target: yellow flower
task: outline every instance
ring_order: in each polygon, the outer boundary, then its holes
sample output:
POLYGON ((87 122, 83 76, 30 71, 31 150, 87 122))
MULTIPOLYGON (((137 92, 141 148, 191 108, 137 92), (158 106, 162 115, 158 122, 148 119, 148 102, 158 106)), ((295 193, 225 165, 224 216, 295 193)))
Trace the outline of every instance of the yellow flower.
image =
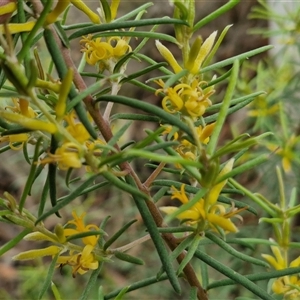
POLYGON ((118 37, 112 37, 105 41, 101 41, 101 38, 92 39, 92 35, 88 35, 81 40, 80 43, 85 45, 83 50, 82 48, 82 52, 85 52, 86 62, 91 65, 94 65, 102 61, 112 59, 117 61, 121 57, 127 53, 132 51, 131 47, 128 44, 125 39, 118 37))
POLYGON ((65 265, 69 265, 72 266, 72 274, 74 278, 78 272, 80 275, 84 274, 90 270, 94 270, 98 268, 99 264, 99 263, 96 259, 94 253, 92 252, 94 248, 92 245, 86 245, 81 253, 73 254, 75 252, 71 251, 69 256, 62 256, 58 257, 57 263, 62 267, 65 265))
POLYGON ((19 150, 23 148, 24 142, 25 142, 29 139, 30 135, 25 133, 19 133, 21 134, 16 134, 8 135, 0 137, 0 143, 3 142, 9 142, 9 145, 11 149, 15 150, 19 150), (17 146, 14 144, 19 143, 21 144, 17 146))
POLYGON ((55 154, 50 153, 49 152, 47 157, 46 157, 40 161, 41 164, 54 163, 58 163, 58 167, 62 170, 66 170, 70 168, 79 168, 83 165, 82 164, 80 157, 81 155, 81 151, 80 147, 76 144, 69 142, 70 143, 65 143, 60 147, 56 149, 55 154))
MULTIPOLYGON (((293 275, 289 276, 279 277, 273 284, 272 287, 273 292, 277 294, 284 294, 285 298, 283 299, 299 299, 300 295, 300 279, 298 275, 293 275)), ((281 249, 277 246, 270 246, 274 256, 266 254, 262 254, 262 257, 272 266, 277 270, 280 270, 288 268, 288 263, 286 255, 282 255, 281 249)), ((300 256, 292 261, 289 265, 289 267, 300 267, 300 256)))
POLYGON ((21 114, 29 118, 34 118, 38 115, 37 114, 29 105, 29 102, 25 99, 20 98, 20 99, 13 98, 12 100, 14 104, 14 106, 8 106, 5 108, 17 113, 21 114))
MULTIPOLYGON (((64 234, 66 237, 80 233, 88 232, 91 230, 99 230, 99 227, 93 224, 85 225, 83 220, 86 214, 85 212, 83 213, 78 217, 75 211, 74 212, 73 210, 72 215, 74 219, 68 222, 67 224, 70 224, 75 225, 76 229, 70 228, 68 228, 64 229, 64 234)), ((83 243, 86 245, 90 245, 94 246, 96 245, 99 238, 99 234, 98 236, 90 236, 82 238, 83 243)))
POLYGON ((300 163, 299 156, 296 150, 296 146, 300 141, 300 136, 296 136, 293 134, 287 141, 283 141, 281 142, 282 146, 281 147, 274 143, 267 143, 266 146, 267 148, 276 154, 282 157, 282 166, 285 172, 287 173, 291 171, 292 167, 292 162, 295 162, 300 163))
POLYGON ((67 125, 66 129, 80 144, 82 144, 88 140, 90 139, 90 135, 84 126, 81 122, 76 122, 76 116, 75 111, 72 111, 72 112, 64 117, 64 120, 68 123, 68 127, 67 125))
MULTIPOLYGON (((216 204, 217 198, 214 203, 207 203, 206 198, 202 198, 190 208, 179 214, 177 216, 178 219, 190 225, 198 224, 201 230, 207 230, 211 228, 216 231, 219 228, 221 228, 227 232, 237 232, 238 230, 230 218, 237 214, 241 211, 233 207, 228 212, 223 204, 216 204)), ((182 204, 186 204, 189 200, 186 194, 184 189, 185 185, 183 184, 179 192, 175 187, 172 187, 172 195, 171 199, 178 199, 182 204)), ((168 214, 172 214, 178 210, 178 207, 160 207, 160 210, 168 214)), ((219 195, 214 194, 218 198, 219 195)))
MULTIPOLYGON (((165 90, 162 88, 157 90, 155 94, 157 95, 163 91, 166 95, 162 101, 162 106, 164 110, 172 114, 177 112, 181 112, 182 114, 197 118, 202 116, 205 112, 206 108, 212 104, 209 98, 214 92, 213 88, 204 90, 200 86, 205 82, 199 82, 198 79, 194 79, 190 85, 183 83, 178 84, 173 88, 169 87, 165 90)), ((156 81, 156 83, 163 87, 164 84, 162 80, 156 81)))
POLYGON ((262 95, 258 97, 252 103, 250 107, 251 107, 249 111, 248 110, 248 115, 252 117, 265 117, 271 115, 273 115, 279 111, 279 104, 277 103, 272 105, 267 102, 268 98, 266 96, 262 95))

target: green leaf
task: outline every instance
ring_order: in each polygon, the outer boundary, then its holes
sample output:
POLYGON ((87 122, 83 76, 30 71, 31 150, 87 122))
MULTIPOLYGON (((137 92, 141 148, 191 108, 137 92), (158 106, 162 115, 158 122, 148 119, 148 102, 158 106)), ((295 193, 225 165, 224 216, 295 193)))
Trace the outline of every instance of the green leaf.
POLYGON ((195 300, 199 299, 197 297, 197 288, 193 286, 192 285, 189 296, 189 300, 195 300))
POLYGON ((105 17, 105 19, 106 23, 110 23, 111 21, 111 10, 109 5, 107 1, 105 0, 100 0, 102 7, 105 17))
POLYGON ((62 298, 55 284, 52 282, 51 285, 51 289, 53 293, 55 300, 62 300, 62 298))
POLYGON ((118 113, 113 115, 112 115, 110 119, 112 121, 120 119, 130 120, 145 121, 158 123, 160 119, 159 118, 155 116, 138 114, 130 113, 118 113))
POLYGON ((154 64, 156 65, 152 65, 141 70, 135 73, 131 74, 128 76, 122 79, 120 82, 121 83, 129 82, 131 80, 141 76, 145 74, 147 74, 152 71, 156 69, 158 69, 162 67, 167 65, 167 63, 163 62, 159 63, 154 64))
POLYGON ((165 274, 158 279, 156 276, 153 276, 131 284, 127 287, 118 289, 106 295, 105 294, 105 299, 107 300, 112 298, 118 295, 123 289, 127 288, 127 293, 132 291, 137 290, 150 285, 155 284, 158 282, 168 279, 168 276, 165 274))
POLYGON ((54 207, 47 212, 40 216, 39 217, 36 222, 36 224, 37 224, 46 218, 57 212, 62 208, 67 205, 80 195, 81 195, 82 191, 88 187, 99 175, 100 174, 96 174, 91 176, 86 180, 78 187, 72 192, 68 195, 63 198, 63 200, 59 201, 54 207))
MULTIPOLYGON (((19 61, 22 61, 25 56, 30 52, 30 48, 32 45, 32 41, 34 38, 39 29, 43 27, 45 21, 48 14, 51 9, 53 1, 54 0, 50 0, 46 2, 46 4, 43 9, 39 16, 36 20, 36 22, 34 26, 27 36, 25 41, 23 41, 21 49, 17 56, 19 61)), ((20 2, 19 2, 19 3, 23 4, 20 2)))
POLYGON ((119 259, 123 261, 124 261, 134 264, 140 265, 144 265, 144 261, 138 258, 122 252, 116 251, 115 253, 114 251, 114 256, 119 259))
POLYGON ((163 196, 165 196, 166 193, 169 189, 169 187, 163 187, 157 192, 152 197, 152 199, 154 203, 158 202, 163 196))
POLYGON ((227 277, 231 279, 236 283, 240 284, 257 296, 260 298, 258 299, 267 300, 274 300, 267 292, 247 278, 246 276, 242 275, 226 266, 219 261, 202 252, 198 250, 195 252, 195 256, 206 263, 213 268, 223 274, 227 277))
MULTIPOLYGON (((289 268, 281 270, 272 271, 264 272, 258 272, 254 274, 244 275, 245 278, 254 282, 256 281, 267 280, 274 278, 277 278, 290 275, 296 274, 300 272, 300 267, 297 267, 293 268, 289 268)), ((229 279, 222 279, 224 280, 219 280, 208 285, 207 290, 218 287, 236 284, 235 280, 229 279)))
POLYGON ((24 187, 23 192, 20 198, 19 211, 22 212, 28 194, 29 194, 32 184, 33 183, 35 178, 35 174, 38 164, 37 165, 39 154, 39 149, 42 142, 42 138, 39 138, 36 143, 34 154, 32 161, 30 170, 28 175, 27 180, 24 187))
POLYGON ((147 9, 153 5, 153 3, 151 2, 149 2, 142 5, 137 8, 132 10, 126 14, 125 14, 121 16, 115 20, 113 21, 117 23, 118 22, 127 20, 134 17, 144 11, 145 12, 147 12, 147 9))
MULTIPOLYGON (((178 163, 182 165, 183 166, 190 166, 198 168, 202 166, 199 162, 190 160, 189 159, 185 159, 179 156, 160 155, 160 154, 152 152, 153 151, 148 151, 137 149, 128 149, 125 154, 126 156, 133 157, 140 157, 148 159, 154 161, 169 163, 177 164, 178 163)), ((168 146, 168 142, 163 143, 165 144, 161 143, 166 147, 159 147, 160 149, 164 149, 168 146)))
POLYGON ((167 34, 159 33, 148 31, 110 31, 108 32, 102 32, 93 36, 93 38, 102 37, 109 37, 114 36, 112 37, 118 36, 122 37, 126 36, 138 38, 147 38, 163 40, 176 44, 178 44, 178 42, 174 37, 167 34))
POLYGON ((244 261, 267 268, 269 267, 269 264, 262 260, 257 259, 251 256, 246 255, 241 252, 236 250, 228 244, 223 240, 214 234, 210 232, 206 232, 205 236, 231 255, 244 261))
POLYGON ((215 54, 219 48, 225 36, 232 25, 231 23, 231 25, 227 25, 221 33, 218 39, 215 43, 212 49, 205 60, 202 66, 203 67, 207 66, 215 55, 215 54))
MULTIPOLYGON (((117 143, 120 138, 124 135, 127 130, 132 124, 132 122, 128 122, 121 127, 120 128, 109 141, 107 144, 107 146, 109 146, 114 147, 117 143)), ((104 157, 108 156, 108 151, 111 149, 107 148, 103 150, 102 155, 104 157)))
POLYGON ((105 177, 109 182, 117 187, 122 190, 129 193, 130 194, 134 197, 135 196, 137 196, 145 200, 148 199, 149 196, 145 194, 138 189, 118 178, 118 177, 107 171, 103 171, 105 172, 102 172, 103 177, 105 177))
POLYGON ((0 257, 5 253, 16 246, 27 234, 31 232, 31 229, 25 229, 15 237, 8 242, 2 246, 0 248, 0 257))
POLYGON ((247 52, 241 53, 243 54, 237 55, 232 57, 203 68, 202 70, 201 68, 201 73, 205 73, 205 72, 214 70, 219 69, 234 63, 235 60, 243 60, 258 54, 264 52, 273 48, 273 46, 269 45, 268 46, 264 46, 247 52))
POLYGON ((54 25, 56 32, 60 38, 63 44, 66 48, 69 48, 70 47, 70 43, 68 39, 67 35, 64 29, 63 29, 60 21, 58 21, 54 23, 54 25))
POLYGON ((155 116, 159 117, 165 122, 171 125, 176 126, 193 139, 193 135, 189 127, 178 118, 166 112, 162 109, 152 104, 132 98, 122 96, 118 96, 104 95, 96 99, 96 102, 106 101, 110 102, 119 103, 125 105, 129 107, 133 107, 144 111, 150 113, 155 116))
MULTIPOLYGON (((251 99, 252 100, 253 100, 260 95, 266 93, 263 91, 259 91, 248 95, 237 98, 232 99, 230 102, 230 107, 233 107, 238 104, 251 99)), ((206 109, 206 113, 210 113, 215 111, 219 111, 222 105, 222 101, 221 103, 218 103, 211 106, 206 109)))
POLYGON ((91 298, 88 298, 88 297, 92 289, 98 281, 98 277, 101 271, 103 264, 103 262, 99 262, 99 265, 97 269, 92 271, 92 273, 81 295, 80 296, 79 300, 86 300, 91 298))
POLYGON ((123 297, 127 292, 129 288, 130 287, 124 287, 117 296, 114 300, 119 300, 123 299, 123 297))
POLYGON ((102 235, 106 235, 106 234, 103 230, 99 229, 101 230, 92 230, 85 232, 83 232, 69 236, 67 237, 66 241, 68 242, 72 240, 78 239, 90 236, 102 235))
POLYGON ((188 70, 184 69, 178 73, 171 76, 170 77, 165 83, 164 85, 164 89, 166 89, 173 85, 180 79, 187 75, 189 72, 188 70))
MULTIPOLYGON (((68 71, 65 61, 62 55, 61 50, 55 38, 51 29, 46 28, 44 31, 44 39, 48 50, 51 56, 57 71, 60 78, 61 79, 65 77, 68 71)), ((78 117, 89 133, 94 139, 98 139, 98 135, 89 119, 85 108, 82 102, 80 102, 74 107, 78 117)), ((78 94, 73 84, 69 93, 69 99, 74 99, 78 94)))
POLYGON ((44 281, 43 281, 41 290, 38 296, 38 300, 44 299, 43 298, 44 296, 47 291, 51 285, 52 279, 55 269, 57 259, 59 255, 59 253, 52 258, 52 261, 48 270, 47 276, 44 281))
POLYGON ((38 214, 38 216, 41 216, 43 214, 49 191, 49 178, 47 177, 44 184, 41 196, 39 203, 38 214))
POLYGON ((103 247, 103 250, 106 251, 106 249, 112 245, 128 228, 138 220, 132 220, 126 224, 114 234, 106 241, 103 247))
POLYGON ((101 88, 101 82, 98 81, 96 82, 88 87, 88 88, 83 91, 82 91, 73 98, 69 102, 67 105, 67 111, 69 112, 85 98, 89 95, 90 95, 94 93, 101 88))
POLYGON ((114 74, 119 73, 121 68, 131 57, 132 56, 134 55, 134 52, 130 52, 126 54, 116 63, 116 64, 113 70, 113 72, 114 74))
POLYGON ((217 180, 216 184, 225 180, 229 178, 233 178, 235 176, 239 174, 245 173, 246 171, 254 168, 261 164, 267 162, 265 161, 269 160, 269 155, 261 155, 235 168, 229 172, 222 176, 217 180))
POLYGON ((231 9, 241 1, 239 0, 230 0, 225 4, 211 13, 195 24, 193 28, 193 32, 197 31, 199 29, 210 22, 226 12, 231 9))
POLYGON ((223 127, 223 125, 227 116, 227 112, 234 92, 238 76, 239 67, 239 63, 236 59, 235 61, 232 70, 228 86, 222 104, 223 104, 221 108, 220 109, 216 123, 207 148, 207 155, 211 156, 214 155, 215 150, 217 145, 220 133, 223 127))
POLYGON ((199 243, 202 238, 200 235, 196 235, 192 241, 186 254, 184 258, 180 264, 177 271, 177 274, 180 274, 186 266, 191 260, 194 256, 194 254, 198 247, 199 243))
MULTIPOLYGON (((176 292, 180 294, 181 290, 179 282, 168 254, 168 250, 167 250, 162 238, 157 228, 157 226, 148 208, 145 200, 135 195, 134 194, 133 198, 146 226, 159 256, 164 269, 172 286, 176 292)), ((135 183, 131 177, 126 176, 126 181, 134 187, 135 187, 135 183)))
POLYGON ((158 18, 139 20, 125 21, 109 23, 110 24, 105 24, 95 25, 83 28, 77 31, 76 31, 70 35, 69 40, 84 36, 89 34, 102 32, 110 30, 114 30, 124 28, 138 27, 145 26, 161 24, 179 24, 188 25, 187 23, 181 20, 166 17, 162 18, 158 18))

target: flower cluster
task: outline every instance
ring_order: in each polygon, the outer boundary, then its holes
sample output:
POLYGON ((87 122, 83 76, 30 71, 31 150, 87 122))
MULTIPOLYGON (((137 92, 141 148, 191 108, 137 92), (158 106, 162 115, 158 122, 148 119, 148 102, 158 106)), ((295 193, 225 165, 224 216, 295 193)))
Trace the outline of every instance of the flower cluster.
POLYGON ((84 274, 90 270, 94 270, 98 268, 99 262, 99 257, 95 253, 100 232, 99 227, 93 224, 85 225, 83 220, 86 214, 85 212, 78 217, 74 211, 72 214, 74 219, 68 222, 67 223, 65 229, 58 225, 55 227, 55 234, 49 232, 44 230, 43 232, 33 232, 24 237, 25 240, 44 241, 52 242, 54 245, 48 247, 43 249, 36 249, 23 252, 20 253, 13 258, 15 260, 30 260, 38 257, 51 256, 53 257, 58 254, 59 256, 57 260, 58 267, 63 267, 67 265, 72 266, 72 274, 74 278, 77 273, 81 275, 84 274), (84 247, 73 244, 68 241, 74 236, 78 234, 86 234, 86 236, 81 238, 84 245, 84 247), (69 252, 69 255, 61 255, 67 252, 69 252), (87 234, 91 231, 91 235, 87 234))
POLYGON ((85 36, 80 42, 84 47, 81 51, 85 53, 85 57, 88 64, 93 65, 99 64, 100 70, 108 69, 112 71, 117 61, 123 56, 128 53, 132 51, 131 47, 128 45, 128 41, 124 38, 116 37, 110 37, 105 41, 100 37, 93 39, 92 35, 85 36))
MULTIPOLYGON (((241 211, 233 207, 228 212, 225 205, 217 202, 220 192, 227 182, 227 179, 221 182, 212 186, 204 198, 199 199, 193 206, 177 215, 178 219, 190 225, 196 225, 200 231, 204 231, 211 229, 218 232, 220 228, 226 232, 237 232, 238 230, 230 218, 237 215, 241 211)), ((185 186, 183 183, 179 192, 174 186, 172 189, 172 195, 171 199, 178 199, 183 204, 188 204, 189 199, 185 191, 185 186)), ((220 172, 217 178, 220 178, 230 171, 233 165, 234 160, 230 160, 220 172)), ((170 206, 168 207, 160 207, 161 211, 170 214, 175 213, 179 208, 170 206)))
MULTIPOLYGON (((93 251, 96 247, 99 236, 92 235, 90 236, 84 237, 81 239, 85 246, 82 251, 78 253, 78 252, 74 250, 70 250, 68 256, 59 256, 57 262, 61 267, 68 265, 72 266, 72 273, 75 278, 76 273, 83 274, 89 270, 93 270, 98 268, 99 263, 93 251)), ((78 217, 74 211, 72 214, 74 219, 68 222, 67 224, 75 226, 75 228, 68 228, 64 229, 64 236, 67 237, 78 234, 88 232, 92 230, 99 231, 99 227, 93 224, 87 225, 84 224, 83 219, 86 213, 80 214, 82 215, 78 217)))
MULTIPOLYGON (((275 294, 284 295, 284 299, 299 299, 300 295, 300 279, 299 275, 292 275, 290 276, 286 276, 278 278, 274 281, 272 285, 272 289, 275 294)), ((277 270, 281 270, 290 267, 300 267, 300 256, 293 260, 292 262, 288 263, 287 258, 286 251, 281 249, 277 246, 271 246, 271 249, 274 256, 266 254, 262 254, 262 257, 273 267, 277 270)))
POLYGON ((164 110, 172 114, 179 112, 185 115, 196 118, 200 117, 204 114, 207 107, 211 106, 211 102, 209 98, 214 92, 214 90, 210 88, 203 90, 200 86, 206 84, 206 82, 199 82, 196 77, 191 83, 192 84, 181 83, 172 88, 173 87, 164 88, 164 84, 162 80, 156 81, 162 88, 156 91, 156 95, 160 93, 166 94, 162 101, 162 106, 164 110))
MULTIPOLYGON (((204 87, 208 85, 205 81, 199 80, 199 76, 200 68, 212 49, 217 32, 214 32, 206 39, 202 45, 201 38, 196 39, 190 51, 188 60, 184 61, 184 67, 189 71, 188 75, 180 79, 180 83, 173 87, 164 87, 165 83, 161 80, 156 81, 162 88, 157 90, 156 94, 163 93, 165 95, 162 101, 162 105, 165 111, 173 114, 179 111, 183 115, 195 118, 201 117, 205 112, 206 108, 212 104, 209 98, 214 92, 213 86, 209 87, 204 87)), ((160 53, 172 68, 175 74, 177 74, 184 70, 178 63, 171 52, 163 45, 158 41, 156 41, 156 46, 160 53)))

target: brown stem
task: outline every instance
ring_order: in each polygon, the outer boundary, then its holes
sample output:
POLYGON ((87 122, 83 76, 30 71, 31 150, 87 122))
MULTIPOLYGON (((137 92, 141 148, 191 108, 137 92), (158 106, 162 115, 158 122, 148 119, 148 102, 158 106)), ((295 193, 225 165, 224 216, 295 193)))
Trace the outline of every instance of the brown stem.
POLYGON ((161 162, 158 166, 148 178, 144 183, 145 188, 146 187, 150 187, 152 183, 158 175, 159 175, 166 163, 161 162))
MULTIPOLYGON (((93 97, 90 95, 83 99, 87 110, 104 138, 108 142, 113 136, 113 135, 108 122, 103 117, 100 112, 100 109, 94 105, 93 97)), ((63 55, 66 65, 74 70, 74 83, 80 92, 88 89, 82 77, 79 73, 71 57, 70 50, 63 45, 54 28, 51 25, 50 28, 63 55)), ((190 263, 186 265, 183 271, 187 280, 191 286, 197 287, 197 298, 200 300, 208 300, 206 292, 202 287, 196 276, 195 272, 190 263)), ((143 185, 139 178, 128 162, 123 162, 120 166, 121 169, 131 175, 139 189, 151 197, 149 189, 147 185, 143 185)), ((158 228, 167 226, 163 222, 163 218, 160 212, 156 206, 151 200, 146 201, 149 210, 158 228)), ((170 233, 164 233, 162 236, 168 246, 172 251, 177 247, 178 243, 176 237, 170 233)), ((40 1, 31 1, 35 11, 39 14, 42 10, 43 6, 40 1)), ((181 263, 185 256, 182 252, 177 258, 178 263, 181 263)), ((115 145, 116 149, 119 150, 119 146, 115 145)))

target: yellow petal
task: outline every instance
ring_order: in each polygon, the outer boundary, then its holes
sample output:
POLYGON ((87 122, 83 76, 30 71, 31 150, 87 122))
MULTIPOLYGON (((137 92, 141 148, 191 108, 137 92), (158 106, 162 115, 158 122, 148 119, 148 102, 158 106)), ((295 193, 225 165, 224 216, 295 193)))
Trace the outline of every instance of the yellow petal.
POLYGON ((100 18, 98 15, 99 14, 94 13, 83 1, 79 0, 71 0, 71 3, 77 8, 83 12, 89 17, 92 22, 96 24, 100 24, 101 23, 100 18))
POLYGON ((200 70, 200 68, 203 62, 211 50, 213 46, 215 38, 217 34, 217 31, 214 31, 204 42, 201 47, 199 52, 195 60, 193 67, 190 71, 193 74, 197 74, 200 70))
POLYGON ((218 226, 222 228, 226 231, 233 232, 238 232, 238 230, 236 226, 235 226, 231 220, 215 214, 208 214, 207 216, 207 220, 213 225, 214 225, 218 226))
POLYGON ((5 14, 14 12, 17 8, 17 6, 15 2, 11 2, 6 4, 1 4, 0 9, 0 14, 1 16, 5 14))
POLYGON ((114 20, 116 18, 117 12, 119 6, 120 0, 112 0, 110 8, 111 12, 111 19, 114 20))
POLYGON ((290 263, 290 267, 299 267, 300 265, 300 256, 294 260, 290 263))
POLYGON ((278 263, 274 257, 270 255, 266 254, 262 254, 262 257, 272 266, 277 270, 283 269, 281 265, 279 264, 278 263))
POLYGON ((24 240, 31 241, 44 241, 57 242, 57 240, 46 235, 40 232, 34 232, 27 234, 24 238, 24 240))
POLYGON ((179 65, 171 52, 163 45, 157 40, 155 42, 158 50, 163 57, 170 65, 173 69, 175 73, 178 73, 183 70, 182 69, 180 65, 179 65))
POLYGON ((194 210, 187 210, 177 215, 176 218, 181 219, 179 220, 183 220, 200 221, 202 219, 201 215, 198 211, 194 210))
POLYGON ((287 263, 283 256, 282 255, 282 254, 279 247, 277 246, 271 246, 271 249, 275 257, 277 262, 281 267, 281 269, 283 269, 287 267, 287 263))
MULTIPOLYGON (((32 30, 36 22, 34 21, 29 21, 29 22, 18 24, 16 24, 12 23, 8 24, 8 28, 10 33, 13 34, 21 32, 27 32, 32 30)), ((5 33, 4 26, 2 25, 0 25, 0 33, 4 34, 5 33)))
POLYGON ((178 209, 179 208, 170 206, 168 207, 160 207, 159 209, 163 212, 169 215, 170 214, 171 214, 178 210, 178 209))
POLYGON ((55 124, 43 121, 36 119, 29 118, 21 115, 4 111, 0 111, 0 116, 9 121, 23 126, 23 127, 34 130, 39 130, 48 132, 52 134, 56 132, 57 128, 55 124))
MULTIPOLYGON (((227 180, 225 180, 221 182, 212 187, 207 196, 206 201, 208 201, 208 203, 212 205, 212 204, 216 203, 220 193, 227 182, 227 180)), ((231 171, 234 163, 234 159, 230 159, 218 175, 216 180, 218 180, 218 178, 220 178, 231 171)))
POLYGON ((282 165, 285 172, 288 173, 291 171, 291 163, 289 158, 285 157, 283 157, 282 161, 282 165))
POLYGON ((64 12, 64 11, 70 3, 70 0, 58 0, 58 1, 55 7, 47 16, 45 23, 45 25, 48 25, 53 23, 56 22, 56 21, 60 14, 64 12))
POLYGON ((55 254, 59 253, 62 249, 62 248, 55 246, 49 246, 49 247, 42 249, 29 250, 29 251, 22 252, 12 258, 14 260, 29 260, 34 259, 40 257, 57 255, 55 254))

